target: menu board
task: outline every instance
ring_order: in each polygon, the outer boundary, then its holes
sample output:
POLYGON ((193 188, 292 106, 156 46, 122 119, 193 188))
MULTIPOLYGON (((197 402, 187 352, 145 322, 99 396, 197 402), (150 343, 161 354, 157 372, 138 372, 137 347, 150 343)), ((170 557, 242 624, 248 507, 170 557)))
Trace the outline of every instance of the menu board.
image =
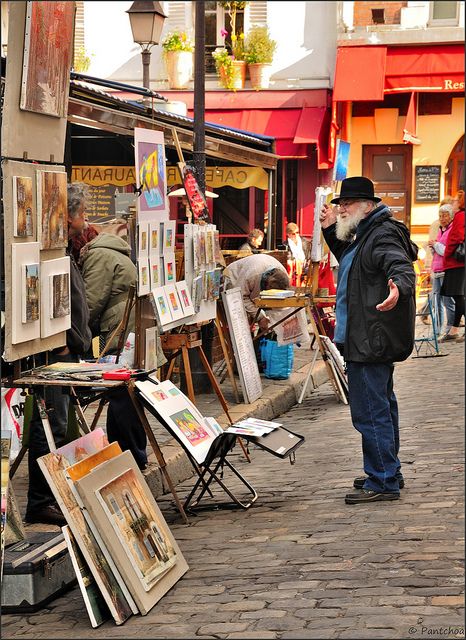
POLYGON ((242 388, 244 399, 246 403, 251 403, 261 397, 263 392, 262 383, 259 372, 250 329, 246 313, 243 303, 241 290, 237 287, 228 290, 222 293, 224 308, 229 330, 235 358, 242 388))
POLYGON ((441 165, 419 165, 415 167, 415 202, 440 202, 440 189, 441 165))

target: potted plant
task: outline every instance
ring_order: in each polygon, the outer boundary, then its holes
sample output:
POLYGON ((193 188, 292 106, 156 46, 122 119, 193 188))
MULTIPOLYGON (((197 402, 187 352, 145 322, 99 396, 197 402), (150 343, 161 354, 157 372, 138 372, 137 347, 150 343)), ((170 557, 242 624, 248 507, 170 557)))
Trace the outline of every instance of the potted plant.
POLYGON ((188 86, 192 76, 193 70, 193 58, 194 44, 192 40, 185 31, 173 31, 166 34, 162 42, 163 56, 166 66, 169 84, 169 89, 184 89, 188 86))
POLYGON ((245 49, 244 58, 248 65, 252 87, 256 90, 268 88, 270 80, 272 62, 277 43, 270 37, 267 26, 263 26, 255 25, 248 31, 245 42, 245 49))
POLYGON ((231 38, 230 53, 226 45, 217 48, 212 54, 215 61, 216 69, 219 75, 221 84, 226 88, 231 90, 235 90, 239 88, 244 88, 245 82, 247 65, 244 59, 244 32, 237 33, 236 26, 236 21, 237 11, 243 9, 249 3, 245 1, 220 1, 219 4, 229 12, 231 33, 222 28, 221 34, 224 38, 229 35, 231 38))

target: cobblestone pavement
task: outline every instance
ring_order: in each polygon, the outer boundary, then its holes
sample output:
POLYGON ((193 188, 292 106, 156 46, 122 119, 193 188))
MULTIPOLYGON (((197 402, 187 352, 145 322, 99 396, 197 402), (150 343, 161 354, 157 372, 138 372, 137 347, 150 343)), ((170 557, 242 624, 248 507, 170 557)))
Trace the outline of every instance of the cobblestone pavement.
MULTIPOLYGON (((441 345, 447 357, 413 358, 396 366, 395 385, 400 407, 401 431, 401 458, 406 485, 399 502, 345 506, 344 495, 351 489, 353 478, 361 473, 360 437, 350 424, 348 407, 338 403, 328 382, 281 417, 285 426, 306 436, 306 443, 298 450, 295 466, 255 448, 249 465, 240 451, 233 455, 235 465, 255 487, 260 497, 249 510, 228 509, 201 511, 190 519, 190 526, 182 525, 170 495, 157 500, 191 568, 145 617, 135 615, 120 627, 109 621, 97 629, 91 629, 79 589, 75 588, 35 614, 2 616, 2 638, 227 638, 295 639, 318 638, 464 638, 463 539, 464 379, 464 344, 441 345)), ((176 487, 183 497, 192 485, 191 479, 176 487)))

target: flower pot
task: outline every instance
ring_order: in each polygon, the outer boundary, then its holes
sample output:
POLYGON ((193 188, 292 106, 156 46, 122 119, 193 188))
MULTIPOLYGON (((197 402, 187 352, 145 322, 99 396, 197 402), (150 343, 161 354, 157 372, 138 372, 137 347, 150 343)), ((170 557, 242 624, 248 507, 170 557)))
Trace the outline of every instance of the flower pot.
POLYGON ((237 89, 243 89, 245 85, 247 65, 245 61, 241 60, 232 60, 233 69, 233 73, 230 86, 229 86, 229 79, 223 67, 219 68, 220 81, 223 87, 230 89, 234 91, 237 89))
POLYGON ((183 89, 187 88, 191 79, 193 71, 193 57, 192 52, 186 51, 167 51, 165 54, 165 60, 168 78, 169 86, 170 89, 183 89))
POLYGON ((248 66, 252 88, 256 90, 265 89, 269 87, 270 81, 271 71, 272 67, 271 64, 261 63, 252 63, 248 65, 248 66))

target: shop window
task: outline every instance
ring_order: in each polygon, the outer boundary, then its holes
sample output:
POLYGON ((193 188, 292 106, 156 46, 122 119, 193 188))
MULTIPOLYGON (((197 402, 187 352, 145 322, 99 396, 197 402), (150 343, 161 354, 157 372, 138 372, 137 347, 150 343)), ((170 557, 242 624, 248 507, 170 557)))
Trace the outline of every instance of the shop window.
POLYGON ((377 9, 372 8, 371 10, 372 16, 372 20, 373 24, 384 24, 385 22, 385 10, 382 8, 375 8, 377 9))
POLYGON ((464 136, 462 136, 453 149, 451 153, 447 164, 445 180, 445 195, 454 195, 459 190, 465 190, 464 169, 464 136))
MULTIPOLYGON (((231 51, 231 31, 230 18, 228 12, 218 2, 209 0, 205 2, 205 66, 206 74, 216 74, 215 63, 212 57, 212 53, 216 48, 224 45, 231 51), (229 34, 224 38, 221 34, 222 29, 225 29, 229 34)), ((242 9, 237 11, 236 18, 236 29, 237 33, 244 32, 244 10, 242 9)))

